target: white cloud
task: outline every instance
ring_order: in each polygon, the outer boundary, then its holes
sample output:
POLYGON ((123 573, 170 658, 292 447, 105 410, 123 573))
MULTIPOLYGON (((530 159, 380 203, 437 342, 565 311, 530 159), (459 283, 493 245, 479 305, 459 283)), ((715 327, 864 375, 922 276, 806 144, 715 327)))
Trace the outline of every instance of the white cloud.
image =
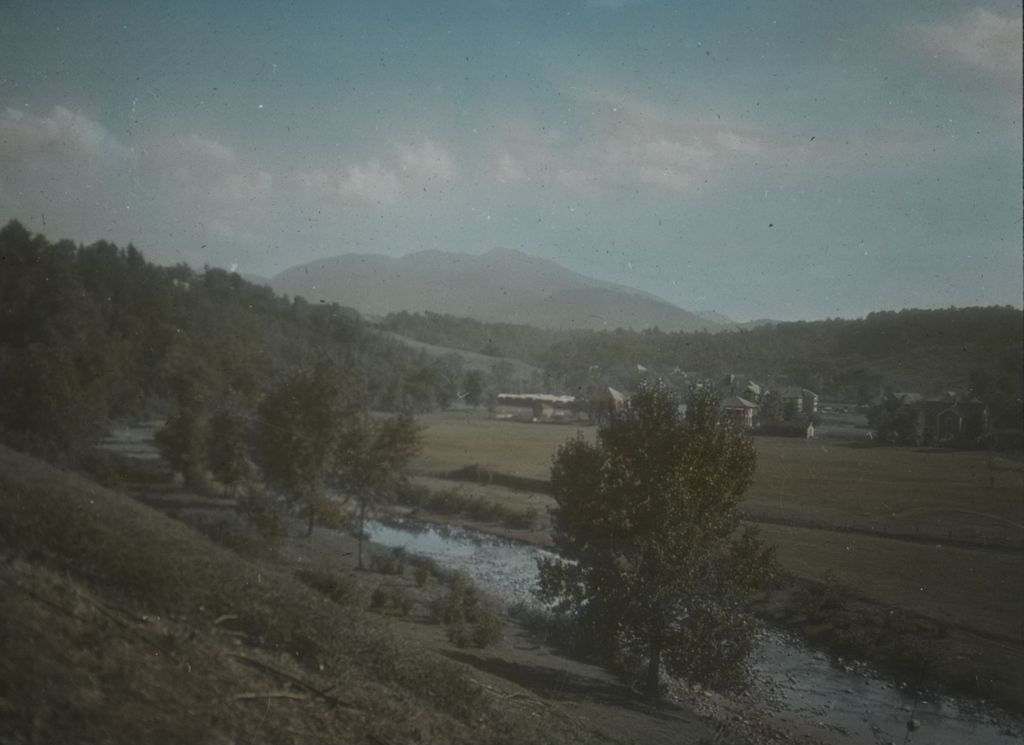
POLYGON ((885 130, 818 133, 813 138, 807 133, 790 131, 711 114, 669 109, 641 100, 603 95, 587 99, 591 115, 571 138, 558 131, 518 121, 508 125, 495 144, 492 156, 492 172, 499 183, 527 185, 536 188, 554 188, 590 195, 620 191, 645 191, 670 197, 691 195, 709 184, 747 176, 758 170, 771 169, 772 178, 803 178, 835 168, 871 166, 890 163, 896 158, 918 157, 934 146, 937 134, 912 130, 885 130))
POLYGON ((263 200, 271 194, 273 183, 273 178, 270 173, 260 170, 247 173, 237 173, 229 175, 224 179, 222 189, 219 193, 220 198, 230 203, 243 204, 263 200))
POLYGON ((592 130, 571 140, 520 122, 510 126, 498 144, 495 156, 495 169, 499 180, 508 183, 518 182, 592 192, 612 188, 648 188, 671 194, 687 193, 700 185, 705 179, 731 168, 734 164, 763 156, 767 136, 750 128, 686 114, 666 112, 653 105, 637 102, 598 100, 595 104, 592 130))
POLYGON ((386 204, 397 201, 403 189, 398 175, 394 170, 385 167, 378 161, 374 160, 364 165, 356 165, 345 168, 337 177, 337 194, 344 199, 361 199, 369 202, 386 204))
POLYGON ((921 32, 928 48, 938 56, 1001 76, 1016 78, 1016 83, 1019 87, 1022 68, 1021 16, 1003 16, 978 8, 951 22, 931 24, 923 28, 921 32))
POLYGON ((0 162, 62 161, 69 164, 123 158, 128 153, 103 126, 84 115, 56 105, 49 115, 37 115, 17 109, 7 108, 0 117, 0 162))
POLYGON ((455 173, 454 163, 451 155, 447 150, 431 140, 426 139, 419 142, 398 146, 398 153, 401 172, 413 180, 429 182, 446 182, 451 180, 455 173))
POLYGON ((159 142, 152 150, 155 167, 161 172, 166 187, 177 192, 183 199, 228 207, 242 207, 263 201, 270 197, 273 191, 274 179, 270 173, 238 156, 231 146, 216 140, 191 134, 183 137, 170 137, 159 142))
POLYGON ((346 165, 333 169, 316 169, 299 173, 297 177, 307 194, 320 199, 345 203, 393 204, 410 194, 428 192, 439 193, 449 189, 456 173, 454 158, 445 147, 429 139, 394 145, 386 158, 373 158, 362 163, 346 165))
POLYGON ((135 158, 104 126, 86 115, 57 105, 48 114, 38 114, 24 110, 9 108, 0 112, 0 215, 17 216, 24 220, 43 219, 48 230, 65 235, 115 237, 120 228, 119 217, 124 206, 121 194, 135 158))
POLYGON ((231 166, 235 165, 237 158, 233 149, 229 146, 212 139, 193 134, 182 138, 174 138, 165 143, 165 151, 168 155, 188 158, 204 164, 215 164, 219 166, 231 166))
POLYGON ((229 220, 219 217, 215 217, 205 224, 205 232, 208 238, 213 241, 229 243, 255 244, 262 240, 260 236, 248 230, 235 227, 229 220))

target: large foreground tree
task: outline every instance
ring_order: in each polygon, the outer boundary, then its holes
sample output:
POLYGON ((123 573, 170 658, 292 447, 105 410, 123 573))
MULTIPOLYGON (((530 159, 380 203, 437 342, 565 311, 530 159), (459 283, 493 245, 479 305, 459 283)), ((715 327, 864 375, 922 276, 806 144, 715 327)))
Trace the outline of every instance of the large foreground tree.
POLYGON ((752 530, 740 530, 737 507, 755 469, 755 452, 749 436, 720 421, 717 396, 707 391, 692 391, 683 415, 677 397, 661 384, 641 388, 625 412, 617 413, 599 430, 595 445, 578 436, 561 447, 554 460, 551 482, 557 507, 553 512, 553 533, 562 559, 541 561, 541 598, 573 618, 597 649, 646 664, 646 694, 653 700, 659 696, 661 670, 711 685, 728 686, 742 682, 753 640, 753 625, 744 609, 750 593, 765 581, 774 567, 773 552, 760 544, 752 530))

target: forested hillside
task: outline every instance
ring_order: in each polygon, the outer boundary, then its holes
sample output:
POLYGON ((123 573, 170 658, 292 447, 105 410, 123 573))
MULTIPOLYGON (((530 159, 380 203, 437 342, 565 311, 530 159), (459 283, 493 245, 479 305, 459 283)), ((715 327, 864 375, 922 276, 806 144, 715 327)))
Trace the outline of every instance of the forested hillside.
POLYGON ((326 355, 342 373, 352 396, 379 410, 423 411, 452 400, 458 384, 446 366, 366 326, 357 313, 337 305, 311 305, 300 298, 289 299, 220 269, 194 270, 188 266, 160 267, 147 262, 135 246, 120 247, 101 241, 85 247, 66 240, 52 242, 13 221, 0 230, 0 428, 1 439, 18 447, 69 455, 93 443, 112 419, 169 414, 184 404, 251 409, 271 383, 289 371, 326 355))
POLYGON ((826 396, 851 400, 871 399, 886 387, 928 395, 953 389, 1006 399, 1020 399, 1022 383, 1022 341, 1024 313, 1012 306, 873 312, 863 319, 776 323, 754 329, 729 332, 666 333, 656 329, 640 332, 542 331, 519 325, 485 323, 435 314, 392 314, 383 322, 387 329, 434 344, 517 357, 546 370, 550 384, 566 388, 604 382, 630 387, 643 374, 668 377, 683 372, 714 378, 732 374, 770 385, 782 383, 806 386, 826 396))

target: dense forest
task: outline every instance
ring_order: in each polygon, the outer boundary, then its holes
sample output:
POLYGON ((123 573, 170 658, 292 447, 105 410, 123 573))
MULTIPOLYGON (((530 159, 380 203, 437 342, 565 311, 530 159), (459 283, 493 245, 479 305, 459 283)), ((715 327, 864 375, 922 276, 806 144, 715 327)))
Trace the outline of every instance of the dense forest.
POLYGON ((452 401, 460 382, 450 360, 431 359, 367 326, 355 312, 335 305, 311 305, 303 299, 283 297, 221 269, 207 268, 199 272, 185 265, 166 267, 150 264, 134 246, 119 247, 104 240, 85 247, 66 240, 52 242, 13 221, 0 230, 0 391, 0 439, 14 446, 72 459, 100 437, 110 421, 148 416, 165 417, 185 407, 200 406, 212 413, 226 409, 252 410, 273 383, 325 356, 340 371, 350 395, 377 410, 411 412, 428 410, 452 401))
POLYGON ((656 329, 637 332, 621 329, 610 332, 537 330, 526 326, 486 323, 444 315, 400 313, 389 315, 382 324, 391 331, 433 344, 519 358, 544 370, 548 387, 568 390, 601 382, 631 389, 641 376, 671 377, 684 374, 717 380, 732 375, 767 385, 803 385, 831 399, 867 402, 887 389, 933 395, 952 390, 1010 402, 1021 398, 1024 314, 1012 306, 875 312, 862 319, 774 323, 750 330, 669 334, 656 329))

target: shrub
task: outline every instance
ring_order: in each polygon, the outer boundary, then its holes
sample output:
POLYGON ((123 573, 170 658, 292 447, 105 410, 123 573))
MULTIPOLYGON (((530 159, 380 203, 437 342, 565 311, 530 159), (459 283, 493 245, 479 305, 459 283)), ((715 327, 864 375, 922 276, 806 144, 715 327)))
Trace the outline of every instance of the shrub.
POLYGON ((272 497, 262 490, 252 489, 247 499, 240 503, 239 509, 249 520, 263 538, 275 543, 287 537, 288 533, 286 524, 281 514, 280 506, 272 497))
POLYGON ((431 614, 434 620, 447 626, 448 640, 460 647, 475 646, 483 648, 501 640, 503 632, 503 624, 500 616, 494 608, 487 603, 475 585, 464 574, 456 573, 450 577, 450 592, 435 599, 431 607, 431 614))
POLYGON ((414 579, 417 587, 422 588, 427 584, 431 573, 428 567, 422 564, 417 564, 414 569, 414 579))
POLYGON ((404 547, 394 547, 388 555, 382 555, 378 553, 371 554, 369 562, 370 570, 378 573, 394 575, 400 575, 404 574, 406 555, 404 547))
POLYGON ((371 609, 388 614, 404 617, 410 613, 415 601, 400 587, 387 587, 378 585, 371 594, 370 605, 371 609))
POLYGON ((829 569, 825 573, 820 583, 809 584, 800 594, 799 606, 802 611, 812 623, 836 622, 838 617, 847 607, 850 593, 848 588, 840 582, 833 570, 829 569))
POLYGON ((327 597, 332 601, 340 605, 357 605, 360 594, 358 584, 349 577, 334 572, 306 569, 302 569, 295 572, 295 577, 308 586, 316 590, 327 597))
POLYGON ((324 500, 318 503, 315 508, 315 517, 317 524, 330 529, 338 530, 342 530, 346 528, 349 522, 348 517, 344 510, 336 502, 324 500))

